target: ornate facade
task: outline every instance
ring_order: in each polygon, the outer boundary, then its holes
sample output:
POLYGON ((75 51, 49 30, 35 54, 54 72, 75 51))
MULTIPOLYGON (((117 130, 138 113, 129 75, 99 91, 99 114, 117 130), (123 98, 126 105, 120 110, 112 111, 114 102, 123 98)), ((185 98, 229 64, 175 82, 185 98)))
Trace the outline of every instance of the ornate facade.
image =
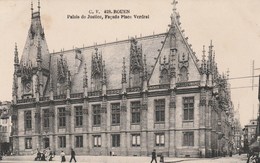
POLYGON ((180 26, 179 15, 175 7, 177 2, 173 1, 174 8, 171 18, 171 24, 168 32, 155 35, 74 49, 53 53, 49 53, 44 32, 40 19, 40 6, 36 12, 32 11, 31 25, 23 52, 21 60, 18 59, 18 49, 16 45, 14 54, 13 101, 13 123, 14 127, 13 138, 14 143, 13 152, 22 155, 30 154, 38 149, 50 147, 57 152, 64 151, 69 153, 70 147, 75 148, 76 153, 91 155, 109 155, 110 150, 117 155, 150 155, 153 149, 167 156, 189 157, 209 156, 232 149, 232 116, 233 108, 231 103, 229 86, 227 82, 228 75, 219 75, 212 43, 210 44, 207 57, 205 48, 203 48, 202 60, 198 60, 180 26))

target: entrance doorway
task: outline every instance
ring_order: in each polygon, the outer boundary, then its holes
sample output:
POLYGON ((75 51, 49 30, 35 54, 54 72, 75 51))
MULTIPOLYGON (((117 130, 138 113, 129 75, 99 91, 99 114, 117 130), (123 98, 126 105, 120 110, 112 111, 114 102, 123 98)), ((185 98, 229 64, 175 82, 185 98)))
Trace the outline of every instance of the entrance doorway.
POLYGON ((50 145, 49 138, 44 138, 43 141, 43 146, 45 149, 49 147, 50 147, 50 145))

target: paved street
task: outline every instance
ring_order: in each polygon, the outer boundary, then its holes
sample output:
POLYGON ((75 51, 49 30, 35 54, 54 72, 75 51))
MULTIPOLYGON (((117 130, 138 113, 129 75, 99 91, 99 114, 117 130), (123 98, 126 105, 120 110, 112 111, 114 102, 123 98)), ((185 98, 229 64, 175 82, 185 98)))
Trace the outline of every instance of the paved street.
MULTIPOLYGON (((150 163, 150 158, 148 157, 125 157, 117 156, 113 157, 105 156, 77 156, 77 159, 78 163, 150 163)), ((165 158, 165 163, 188 162, 186 163, 209 163, 207 162, 214 163, 245 163, 246 161, 246 156, 245 154, 240 156, 239 155, 235 155, 232 157, 212 158, 201 158, 203 159, 197 158, 165 158)), ((2 162, 11 163, 24 162, 28 163, 32 162, 36 163, 37 162, 44 162, 42 161, 33 161, 34 157, 35 156, 6 156, 8 157, 4 157, 2 161, 0 161, 2 163, 2 162)), ((54 161, 50 161, 53 163, 57 163, 60 162, 60 157, 56 157, 55 156, 54 161)), ((70 161, 69 160, 69 156, 66 157, 66 162, 70 161)), ((159 163, 159 157, 158 159, 158 163, 159 163)))

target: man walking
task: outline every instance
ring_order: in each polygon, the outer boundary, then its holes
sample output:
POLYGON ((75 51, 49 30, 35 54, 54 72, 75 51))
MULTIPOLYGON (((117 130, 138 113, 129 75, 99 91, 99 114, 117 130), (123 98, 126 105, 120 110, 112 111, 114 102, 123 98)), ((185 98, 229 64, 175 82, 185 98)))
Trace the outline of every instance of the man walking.
POLYGON ((73 158, 75 162, 77 162, 75 156, 75 152, 71 147, 71 154, 70 163, 72 162, 72 160, 73 158))
POLYGON ((157 163, 157 161, 156 150, 154 149, 152 153, 152 158, 151 163, 153 162, 154 159, 155 161, 155 163, 157 163))

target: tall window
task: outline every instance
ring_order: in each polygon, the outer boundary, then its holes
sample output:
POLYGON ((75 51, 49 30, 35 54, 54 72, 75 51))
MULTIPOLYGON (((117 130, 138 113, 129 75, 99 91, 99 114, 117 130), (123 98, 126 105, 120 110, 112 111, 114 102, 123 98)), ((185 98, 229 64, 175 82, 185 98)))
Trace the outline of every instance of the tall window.
POLYGON ((155 100, 155 121, 158 122, 164 122, 165 120, 165 100, 163 99, 158 99, 160 100, 155 100))
POLYGON ((183 146, 194 146, 194 132, 184 132, 183 135, 183 146))
POLYGON ((135 147, 139 147, 140 145, 140 134, 132 134, 132 146, 135 147))
POLYGON ((43 112, 43 126, 44 128, 48 128, 49 126, 49 118, 50 114, 49 113, 49 109, 44 109, 43 112))
POLYGON ((25 138, 25 149, 32 149, 32 138, 25 138))
POLYGON ((101 85, 102 87, 101 83, 100 78, 101 80, 101 75, 99 73, 95 73, 93 77, 94 89, 95 91, 100 90, 101 90, 101 85))
POLYGON ((169 82, 168 73, 167 69, 163 69, 161 72, 161 84, 168 84, 169 82))
POLYGON ((83 147, 83 136, 75 136, 75 146, 76 148, 80 148, 83 147))
POLYGON ((188 71, 186 67, 182 67, 180 70, 180 81, 183 82, 188 81, 188 71))
POLYGON ((58 112, 59 118, 59 127, 65 127, 66 125, 66 111, 64 107, 60 108, 58 108, 58 110, 59 114, 58 112))
POLYGON ((82 106, 76 106, 75 109, 75 115, 76 127, 81 127, 83 124, 83 113, 82 106))
POLYGON ((132 87, 140 87, 141 85, 141 80, 139 70, 140 69, 136 68, 133 70, 132 83, 132 87))
POLYGON ((66 148, 66 137, 64 136, 59 136, 59 147, 62 148, 66 148))
POLYGON ((101 147, 101 135, 94 135, 93 138, 93 143, 94 147, 101 147))
POLYGON ((120 103, 113 103, 115 104, 111 104, 111 108, 112 118, 112 125, 120 125, 120 103))
POLYGON ((134 101, 136 102, 131 102, 131 108, 132 118, 131 122, 134 123, 139 124, 140 122, 140 112, 141 108, 140 110, 141 106, 140 101, 134 101))
POLYGON ((93 105, 93 125, 98 126, 102 125, 101 124, 101 105, 93 105))
POLYGON ((164 133, 156 133, 155 136, 155 145, 158 146, 164 146, 165 142, 165 137, 164 133))
POLYGON ((112 147, 120 147, 120 134, 113 134, 112 137, 112 147))
POLYGON ((32 129, 32 112, 30 111, 26 111, 24 112, 25 118, 24 117, 25 120, 25 129, 32 129))
POLYGON ((193 120, 194 118, 194 97, 184 97, 183 100, 184 118, 184 120, 193 120))

